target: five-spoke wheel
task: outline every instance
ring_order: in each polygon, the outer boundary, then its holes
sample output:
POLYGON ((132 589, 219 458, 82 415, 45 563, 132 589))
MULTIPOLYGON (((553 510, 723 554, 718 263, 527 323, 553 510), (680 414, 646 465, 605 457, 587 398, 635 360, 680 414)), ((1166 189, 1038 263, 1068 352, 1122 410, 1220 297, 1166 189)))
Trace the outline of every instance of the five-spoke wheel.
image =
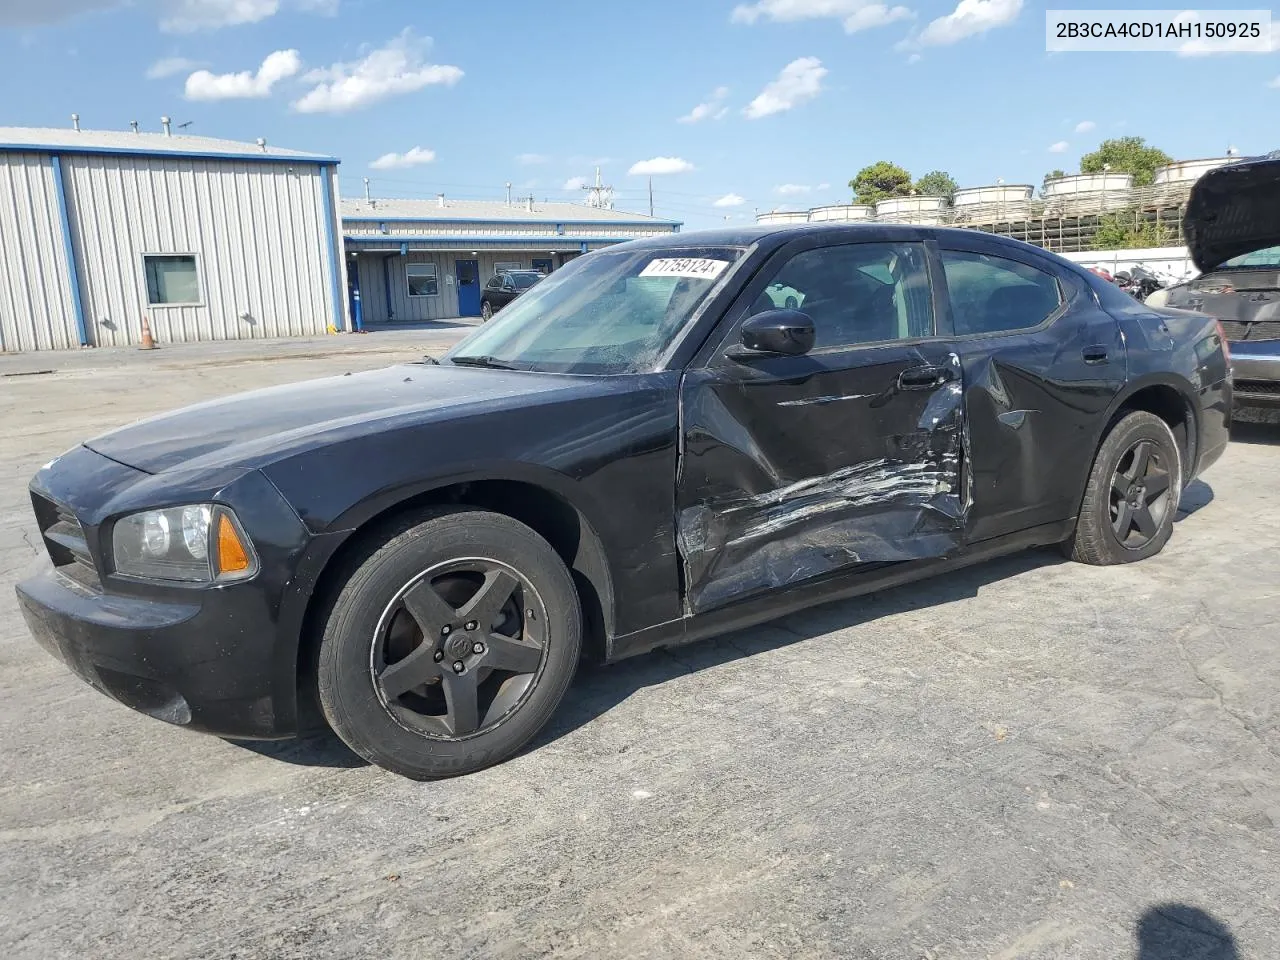
POLYGON ((564 563, 547 542, 524 524, 497 513, 457 507, 439 508, 368 536, 350 565, 350 575, 335 598, 324 628, 316 670, 320 701, 329 724, 354 751, 385 768, 419 779, 466 773, 499 762, 519 750, 546 723, 568 687, 579 658, 581 614, 576 591, 564 563))

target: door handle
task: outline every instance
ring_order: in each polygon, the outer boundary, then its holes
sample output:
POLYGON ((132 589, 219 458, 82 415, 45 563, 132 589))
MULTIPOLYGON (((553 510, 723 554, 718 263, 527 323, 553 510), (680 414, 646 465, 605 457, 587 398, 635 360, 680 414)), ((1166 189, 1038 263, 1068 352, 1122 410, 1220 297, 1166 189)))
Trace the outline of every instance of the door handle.
POLYGON ((1082 356, 1085 363, 1093 365, 1102 364, 1108 362, 1108 352, 1105 346, 1099 345, 1092 345, 1082 349, 1082 356))
POLYGON ((928 390, 933 389, 955 378, 955 372, 951 367, 938 365, 923 365, 906 369, 900 373, 897 382, 899 389, 904 390, 928 390))

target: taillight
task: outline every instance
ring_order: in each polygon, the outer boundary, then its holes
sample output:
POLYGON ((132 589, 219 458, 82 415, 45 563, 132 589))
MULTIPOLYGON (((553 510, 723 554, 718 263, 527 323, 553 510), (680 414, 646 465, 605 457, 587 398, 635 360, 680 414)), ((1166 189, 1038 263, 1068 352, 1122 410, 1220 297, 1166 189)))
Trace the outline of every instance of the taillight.
POLYGON ((1215 321, 1217 333, 1223 350, 1225 360, 1229 363, 1231 356, 1229 342, 1227 338, 1221 320, 1215 321))

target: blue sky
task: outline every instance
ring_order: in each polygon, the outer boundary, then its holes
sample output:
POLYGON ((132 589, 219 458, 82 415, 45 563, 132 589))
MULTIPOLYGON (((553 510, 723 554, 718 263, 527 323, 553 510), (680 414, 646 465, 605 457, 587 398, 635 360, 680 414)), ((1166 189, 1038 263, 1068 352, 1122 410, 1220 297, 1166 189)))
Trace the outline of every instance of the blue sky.
POLYGON ((125 129, 134 118, 153 131, 165 113, 191 132, 339 155, 344 195, 357 195, 367 175, 377 196, 501 198, 506 180, 539 198, 579 199, 574 178, 590 179, 597 161, 623 209, 647 209, 645 169, 654 169, 655 211, 695 227, 752 217, 753 211, 848 201, 847 181, 866 163, 889 158, 918 174, 944 168, 965 186, 1004 181, 1036 183, 1055 166, 1070 171, 1104 137, 1136 133, 1180 159, 1221 155, 1230 144, 1246 155, 1280 148, 1280 54, 1045 53, 1044 6, 1015 0, 906 0, 901 5, 852 0, 715 0, 525 3, 386 0, 0 0, 0 125, 65 126, 75 111, 86 129, 125 129))

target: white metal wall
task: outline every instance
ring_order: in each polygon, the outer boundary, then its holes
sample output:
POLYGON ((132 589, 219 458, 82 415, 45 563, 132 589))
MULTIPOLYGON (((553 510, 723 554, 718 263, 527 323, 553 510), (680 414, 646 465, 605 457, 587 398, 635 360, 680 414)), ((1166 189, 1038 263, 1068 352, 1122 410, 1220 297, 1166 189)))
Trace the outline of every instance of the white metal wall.
POLYGON ((66 251, 57 199, 57 185, 50 155, 0 152, 0 351, 21 351, 70 348, 79 345, 66 251))
MULTIPOLYGON (((158 157, 64 155, 69 205, 89 336, 98 346, 138 343, 144 310, 156 338, 162 342, 283 337, 324 333, 331 324, 341 324, 332 308, 329 266, 330 233, 326 226, 323 181, 328 169, 312 163, 287 164, 158 157), (193 253, 197 258, 202 301, 198 306, 148 306, 143 257, 147 253, 193 253)), ((339 252, 338 261, 340 303, 346 298, 339 252)))
POLYGON ((674 228, 665 224, 591 223, 564 223, 562 234, 558 234, 555 223, 531 223, 488 221, 482 223, 438 220, 404 221, 391 220, 347 219, 343 221, 344 233, 353 236, 425 236, 524 237, 553 240, 559 236, 612 238, 623 237, 631 239, 674 233, 674 228), (380 230, 380 223, 385 223, 386 231, 380 230))

